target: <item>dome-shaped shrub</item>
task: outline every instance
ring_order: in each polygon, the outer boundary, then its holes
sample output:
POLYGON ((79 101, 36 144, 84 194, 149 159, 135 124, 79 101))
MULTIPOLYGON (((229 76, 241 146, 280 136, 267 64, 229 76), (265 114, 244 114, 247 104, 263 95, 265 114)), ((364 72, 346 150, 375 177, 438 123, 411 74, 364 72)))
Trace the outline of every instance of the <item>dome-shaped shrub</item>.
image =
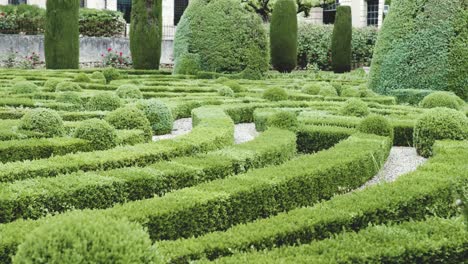
POLYGON ((97 150, 103 150, 112 148, 117 145, 117 136, 115 130, 115 128, 105 121, 98 119, 89 119, 81 122, 74 132, 74 137, 87 140, 92 142, 93 148, 97 150))
POLYGON ((416 123, 414 131, 414 143, 418 153, 419 154, 424 157, 429 157, 433 154, 432 149, 434 142, 437 140, 449 139, 454 140, 464 140, 468 139, 468 118, 462 113, 453 109, 443 108, 433 108, 424 114, 416 123))
POLYGON ((97 72, 93 72, 91 76, 92 82, 102 84, 106 84, 107 82, 106 78, 102 72, 96 71, 97 72))
POLYGON ((56 100, 57 102, 68 103, 78 105, 82 104, 82 100, 79 94, 74 92, 62 92, 64 93, 60 93, 56 96, 56 100))
POLYGON ((336 90, 333 86, 327 84, 326 86, 323 86, 320 88, 319 95, 324 96, 330 97, 337 96, 338 96, 338 94, 336 90))
POLYGON ((385 117, 380 115, 372 114, 367 117, 361 121, 360 125, 358 126, 358 130, 363 133, 372 134, 376 134, 376 135, 389 137, 393 140, 394 135, 394 131, 393 127, 390 123, 385 117))
POLYGON ((102 72, 105 77, 107 83, 109 83, 114 80, 117 80, 121 78, 121 76, 120 72, 116 69, 112 68, 107 68, 102 71, 102 72))
POLYGON ((95 263, 162 263, 148 235, 139 224, 123 219, 118 219, 112 218, 103 214, 86 214, 89 212, 80 212, 58 217, 53 224, 46 224, 42 225, 26 236, 24 242, 19 246, 16 254, 13 258, 13 264, 40 263, 63 263, 72 264, 95 263))
POLYGON ((128 107, 123 107, 113 111, 106 116, 105 120, 117 129, 138 129, 144 131, 148 139, 151 139, 152 135, 152 130, 149 122, 143 111, 134 106, 126 106, 128 107))
POLYGON ((263 96, 264 99, 271 101, 279 101, 286 100, 288 99, 288 95, 286 91, 282 88, 278 87, 271 87, 264 91, 263 96))
POLYGON ((21 81, 16 83, 15 83, 12 88, 13 92, 17 94, 21 94, 32 93, 36 92, 38 89, 37 85, 34 84, 34 83, 27 81, 21 81))
POLYGON ((341 96, 344 97, 360 97, 361 95, 361 91, 356 87, 347 87, 342 90, 341 96))
POLYGON ((435 92, 426 96, 421 102, 421 107, 425 108, 429 108, 444 107, 459 110, 463 107, 460 103, 461 99, 459 97, 452 93, 448 92, 435 92))
POLYGON ((231 88, 234 93, 238 93, 245 92, 247 89, 239 84, 237 81, 233 80, 229 80, 223 83, 223 84, 228 87, 231 88))
POLYGON ((54 92, 56 90, 56 86, 62 81, 58 79, 49 79, 44 83, 43 87, 43 91, 50 92, 54 92))
POLYGON ((234 97, 234 91, 230 88, 226 86, 222 86, 218 89, 218 93, 220 96, 233 97, 234 97))
POLYGON ((73 91, 78 92, 76 91, 81 91, 81 88, 79 84, 73 82, 65 81, 63 82, 61 82, 56 85, 56 92, 73 91))
POLYGON ((37 133, 41 134, 47 137, 62 136, 64 133, 64 127, 62 119, 56 111, 48 109, 43 109, 39 108, 28 111, 22 118, 19 125, 20 129, 37 133))
POLYGON ((154 134, 159 135, 167 134, 172 131, 173 125, 174 120, 170 108, 166 104, 161 101, 154 99, 142 101, 137 105, 145 114, 148 119, 153 130, 154 134))
POLYGON ((121 105, 121 101, 119 97, 113 93, 102 93, 95 95, 89 99, 87 106, 87 109, 93 111, 111 111, 116 109, 120 107, 121 105))
POLYGON ((124 85, 120 85, 116 91, 116 93, 120 98, 135 99, 139 99, 143 98, 142 92, 140 90, 136 85, 130 84, 122 84, 124 85))
POLYGON ((341 114, 349 116, 354 116, 361 117, 366 116, 369 114, 369 110, 367 104, 361 100, 356 98, 351 98, 346 101, 340 111, 341 114))
POLYGON ((311 95, 318 95, 322 86, 325 85, 323 82, 317 83, 316 81, 315 83, 311 83, 307 84, 302 88, 302 92, 311 95))
POLYGON ((275 127, 283 129, 291 130, 295 130, 298 126, 298 122, 297 117, 295 113, 285 111, 281 111, 272 115, 272 116, 268 118, 268 126, 271 127, 275 127))
POLYGON ((80 82, 87 83, 91 82, 91 80, 89 76, 84 73, 81 73, 77 74, 74 78, 74 82, 80 82))
MULTIPOLYGON (((247 10, 236 0, 191 0, 178 25, 176 33, 174 47, 175 67, 174 72, 180 72, 179 67, 181 67, 180 60, 181 56, 188 56, 185 54, 195 54, 199 56, 200 60, 200 71, 216 72, 237 73, 244 71, 252 71, 261 75, 267 71, 269 67, 269 51, 266 31, 260 17, 256 14, 247 10)), ((247 75, 255 77, 256 73, 247 75)))

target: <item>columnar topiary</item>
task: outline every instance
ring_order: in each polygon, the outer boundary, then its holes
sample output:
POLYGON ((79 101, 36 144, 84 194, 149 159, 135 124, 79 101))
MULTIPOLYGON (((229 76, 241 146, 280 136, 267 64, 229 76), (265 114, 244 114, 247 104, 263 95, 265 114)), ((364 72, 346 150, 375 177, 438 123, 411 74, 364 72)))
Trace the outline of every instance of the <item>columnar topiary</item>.
POLYGON ((430 157, 433 153, 433 145, 436 140, 450 139, 453 140, 464 140, 468 139, 468 118, 462 113, 453 109, 443 108, 433 108, 423 115, 417 122, 414 129, 414 143, 418 154, 424 157, 430 157))
POLYGON ((132 0, 131 22, 130 37, 130 46, 134 69, 159 69, 161 53, 162 27, 162 0, 132 0))
POLYGON ((271 59, 273 67, 280 72, 290 72, 297 66, 297 34, 298 30, 297 17, 297 8, 295 0, 277 0, 274 7, 270 25, 270 37, 271 59))
POLYGON ((19 125, 20 129, 32 132, 37 133, 46 137, 62 136, 64 133, 64 127, 62 119, 58 113, 54 110, 44 109, 39 108, 37 109, 29 110, 22 118, 19 125))
POLYGON ((155 99, 148 100, 142 101, 137 105, 145 114, 149 121, 155 135, 160 135, 167 134, 171 132, 173 127, 174 118, 173 118, 171 109, 163 102, 155 99))
POLYGON ((54 224, 45 224, 40 226, 27 236, 24 242, 19 246, 16 254, 13 259, 13 264, 40 263, 66 263, 70 264, 87 263, 162 263, 148 235, 139 224, 123 219, 117 219, 103 215, 87 215, 85 211, 60 217, 55 220, 54 224))
POLYGON ((176 33, 174 47, 175 66, 174 73, 181 72, 180 67, 186 67, 185 63, 179 65, 184 54, 195 54, 199 56, 200 71, 231 73, 243 73, 242 77, 253 78, 263 75, 269 68, 269 50, 266 31, 260 17, 242 7, 238 0, 191 0, 178 25, 176 33))
POLYGON ((46 68, 50 69, 79 69, 79 12, 80 0, 48 0, 46 3, 46 20, 44 42, 46 68))
POLYGON ((103 150, 112 148, 117 145, 117 136, 114 127, 107 122, 103 120, 97 119, 89 119, 81 122, 74 132, 74 137, 87 140, 92 142, 93 148, 97 150, 103 150))
POLYGON ((351 69, 351 51, 352 31, 351 10, 351 6, 339 6, 337 9, 332 38, 332 45, 331 49, 332 61, 332 67, 334 72, 337 73, 349 72, 351 69))

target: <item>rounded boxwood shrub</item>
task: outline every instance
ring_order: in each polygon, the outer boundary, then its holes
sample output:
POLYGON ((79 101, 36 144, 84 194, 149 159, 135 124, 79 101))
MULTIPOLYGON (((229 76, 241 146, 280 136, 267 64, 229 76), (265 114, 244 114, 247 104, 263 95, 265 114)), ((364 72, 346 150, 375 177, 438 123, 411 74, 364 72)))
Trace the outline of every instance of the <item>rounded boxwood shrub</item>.
POLYGON ((268 118, 268 123, 267 123, 269 127, 275 127, 283 129, 292 130, 293 130, 297 129, 298 125, 299 125, 296 114, 291 112, 283 111, 282 111, 272 115, 272 116, 268 118))
POLYGON ((91 80, 89 76, 87 74, 83 73, 81 73, 77 74, 74 78, 74 82, 78 82, 87 83, 91 82, 91 80))
POLYGON ((318 95, 322 86, 325 84, 323 82, 317 83, 316 81, 315 83, 311 83, 307 84, 302 88, 302 92, 311 95, 318 95))
POLYGON ((128 107, 123 107, 113 111, 106 116, 105 120, 117 129, 125 129, 129 130, 134 129, 138 129, 144 131, 145 135, 146 135, 148 140, 150 140, 152 136, 152 130, 149 121, 143 112, 135 106, 126 106, 128 107))
POLYGON ((109 83, 114 80, 117 80, 121 78, 121 74, 120 73, 117 69, 111 68, 107 68, 103 70, 102 73, 103 74, 105 78, 107 83, 109 83))
POLYGON ((149 99, 151 100, 146 100, 139 102, 138 106, 143 112, 146 116, 149 121, 155 135, 162 135, 166 134, 171 133, 173 126, 174 119, 172 115, 172 112, 168 106, 163 102, 156 99, 149 99))
POLYGON ((341 114, 349 116, 354 116, 361 117, 366 116, 369 114, 369 110, 367 104, 361 100, 356 98, 351 98, 346 101, 342 107, 340 111, 341 114))
POLYGON ((344 89, 343 88, 341 95, 343 97, 361 97, 361 91, 356 87, 348 87, 344 89))
POLYGON ((459 110, 462 108, 461 99, 454 94, 449 92, 435 92, 426 96, 421 102, 421 107, 426 108, 444 107, 459 110))
POLYGON ((86 211, 59 217, 54 222, 54 224, 43 224, 27 235, 24 241, 19 247, 13 259, 13 264, 40 263, 64 263, 71 264, 94 263, 162 263, 148 235, 139 224, 123 219, 118 219, 103 215, 88 215, 86 211))
POLYGON ((93 72, 91 75, 92 82, 102 84, 106 84, 107 82, 106 78, 102 72, 96 71, 97 72, 93 72))
POLYGON ((50 92, 54 92, 56 90, 56 86, 62 81, 58 79, 49 79, 44 83, 43 87, 43 91, 50 92))
POLYGON ((425 157, 429 157, 433 154, 432 149, 433 145, 436 140, 442 140, 446 139, 457 140, 464 140, 468 139, 468 119, 464 114, 456 110, 445 108, 433 108, 421 116, 416 123, 414 130, 414 144, 419 155, 425 157))
POLYGON ((282 88, 278 87, 271 87, 264 91, 263 95, 263 99, 265 99, 271 101, 279 101, 286 100, 288 99, 288 95, 286 91, 282 88))
POLYGON ((352 31, 351 10, 351 6, 338 6, 336 11, 336 15, 332 37, 331 55, 332 61, 332 68, 335 73, 340 73, 349 72, 351 69, 351 53, 352 31))
POLYGON ((19 94, 33 93, 37 91, 38 89, 37 85, 34 84, 34 83, 27 81, 19 81, 21 82, 17 82, 13 85, 12 89, 14 93, 19 94))
POLYGON ((178 66, 174 68, 174 74, 196 75, 198 71, 200 71, 201 66, 200 65, 200 56, 197 54, 189 53, 185 53, 178 57, 176 62, 174 63, 178 66))
POLYGON ((59 93, 56 97, 56 101, 58 102, 76 104, 74 105, 79 105, 83 103, 83 102, 79 94, 74 92, 62 92, 64 93, 59 93))
POLYGON ((115 128, 107 122, 103 120, 97 119, 90 119, 81 122, 75 130, 74 133, 74 137, 87 140, 91 142, 95 150, 103 150, 112 148, 116 146, 118 141, 116 133, 115 128))
POLYGON ((46 1, 46 15, 44 41, 45 60, 47 69, 79 69, 79 12, 80 2, 76 0, 62 0, 60 1, 46 1))
POLYGON ((140 90, 136 85, 130 84, 125 84, 121 85, 117 88, 116 93, 120 98, 131 99, 139 99, 143 98, 142 92, 140 90))
POLYGON ((227 80, 229 81, 225 81, 223 84, 231 89, 232 89, 233 92, 238 93, 245 92, 247 89, 239 84, 237 81, 233 80, 227 80))
POLYGON ((161 53, 162 27, 163 20, 162 17, 162 0, 154 0, 150 1, 146 0, 133 0, 131 12, 130 46, 134 69, 159 69, 161 53))
POLYGON ((234 97, 234 91, 230 88, 226 86, 223 86, 218 89, 218 94, 222 96, 230 97, 234 97))
POLYGON ((253 12, 248 11, 236 0, 191 0, 178 25, 174 42, 174 51, 175 65, 174 72, 180 72, 181 63, 180 57, 192 54, 198 55, 200 59, 200 71, 207 72, 238 73, 245 72, 241 77, 246 78, 257 78, 269 70, 269 50, 266 30, 259 16, 253 12))
POLYGON ((90 98, 87 105, 87 109, 93 111, 112 111, 120 107, 122 103, 119 97, 113 93, 107 92, 109 93, 101 93, 97 94, 90 98))
POLYGON ((281 72, 291 72, 297 66, 297 42, 298 36, 297 9, 295 0, 278 0, 274 3, 273 12, 271 17, 270 30, 270 36, 271 58, 273 68, 281 72))
POLYGON ((38 108, 38 109, 29 110, 22 118, 19 125, 20 129, 32 132, 38 133, 47 137, 62 136, 64 133, 64 125, 62 119, 58 113, 54 110, 38 108))
POLYGON ((376 134, 376 135, 389 137, 393 140, 394 135, 394 131, 393 127, 390 123, 385 117, 380 115, 372 114, 362 120, 358 127, 358 130, 363 133, 372 134, 376 134))
POLYGON ((332 86, 328 84, 326 85, 325 85, 320 88, 319 95, 324 96, 330 97, 337 96, 338 96, 338 94, 335 88, 332 86))
POLYGON ((64 81, 57 84, 56 87, 55 91, 57 92, 72 91, 77 92, 82 90, 79 84, 72 82, 66 81, 64 81))

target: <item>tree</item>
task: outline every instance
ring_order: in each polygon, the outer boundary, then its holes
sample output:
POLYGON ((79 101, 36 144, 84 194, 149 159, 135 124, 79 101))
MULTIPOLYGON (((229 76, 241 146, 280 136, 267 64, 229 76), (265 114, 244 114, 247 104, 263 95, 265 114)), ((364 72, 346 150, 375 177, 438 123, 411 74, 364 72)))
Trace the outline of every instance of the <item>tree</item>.
POLYGON ((46 3, 46 20, 44 41, 46 68, 51 69, 79 69, 79 0, 48 0, 46 3))
POLYGON ((296 3, 292 0, 277 0, 274 6, 274 10, 271 18, 270 31, 270 40, 272 64, 275 69, 281 72, 290 72, 297 66, 297 38, 298 24, 297 26, 296 3))
MULTIPOLYGON (((261 16, 264 21, 269 21, 271 15, 273 11, 273 7, 277 0, 241 0, 242 3, 250 10, 255 12, 261 16)), ((304 12, 306 16, 308 16, 311 8, 314 7, 319 6, 323 4, 330 3, 334 3, 334 0, 295 0, 297 5, 297 13, 301 13, 304 12)))
POLYGON ((351 6, 340 6, 337 8, 335 21, 332 38, 332 48, 331 52, 332 58, 332 68, 335 73, 340 73, 349 72, 351 69, 351 51, 352 31, 351 10, 351 6))
POLYGON ((135 69, 159 69, 161 53, 162 27, 162 0, 133 0, 132 4, 130 38, 130 47, 133 63, 135 69))

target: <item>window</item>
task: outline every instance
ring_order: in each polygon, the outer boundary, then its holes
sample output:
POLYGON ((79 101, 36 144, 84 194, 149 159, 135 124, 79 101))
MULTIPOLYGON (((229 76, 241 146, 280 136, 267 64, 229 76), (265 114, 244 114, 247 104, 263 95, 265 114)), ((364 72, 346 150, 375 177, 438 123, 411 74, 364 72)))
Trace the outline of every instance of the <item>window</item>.
POLYGON ((27 0, 8 0, 8 4, 15 5, 23 4, 27 4, 27 0))
POLYGON ((126 23, 130 23, 131 17, 132 0, 118 0, 117 3, 117 10, 123 13, 124 17, 124 19, 128 22, 126 23))
POLYGON ((86 7, 86 0, 80 0, 80 7, 82 8, 86 7))
POLYGON ((332 4, 328 4, 322 5, 323 11, 323 24, 334 24, 336 13, 336 9, 340 4, 339 5, 339 0, 336 0, 336 2, 332 4))
POLYGON ((184 12, 188 5, 188 0, 173 0, 174 2, 174 25, 177 25, 179 22, 184 12))
POLYGON ((367 25, 370 26, 378 26, 379 8, 379 0, 368 0, 367 3, 367 25))

